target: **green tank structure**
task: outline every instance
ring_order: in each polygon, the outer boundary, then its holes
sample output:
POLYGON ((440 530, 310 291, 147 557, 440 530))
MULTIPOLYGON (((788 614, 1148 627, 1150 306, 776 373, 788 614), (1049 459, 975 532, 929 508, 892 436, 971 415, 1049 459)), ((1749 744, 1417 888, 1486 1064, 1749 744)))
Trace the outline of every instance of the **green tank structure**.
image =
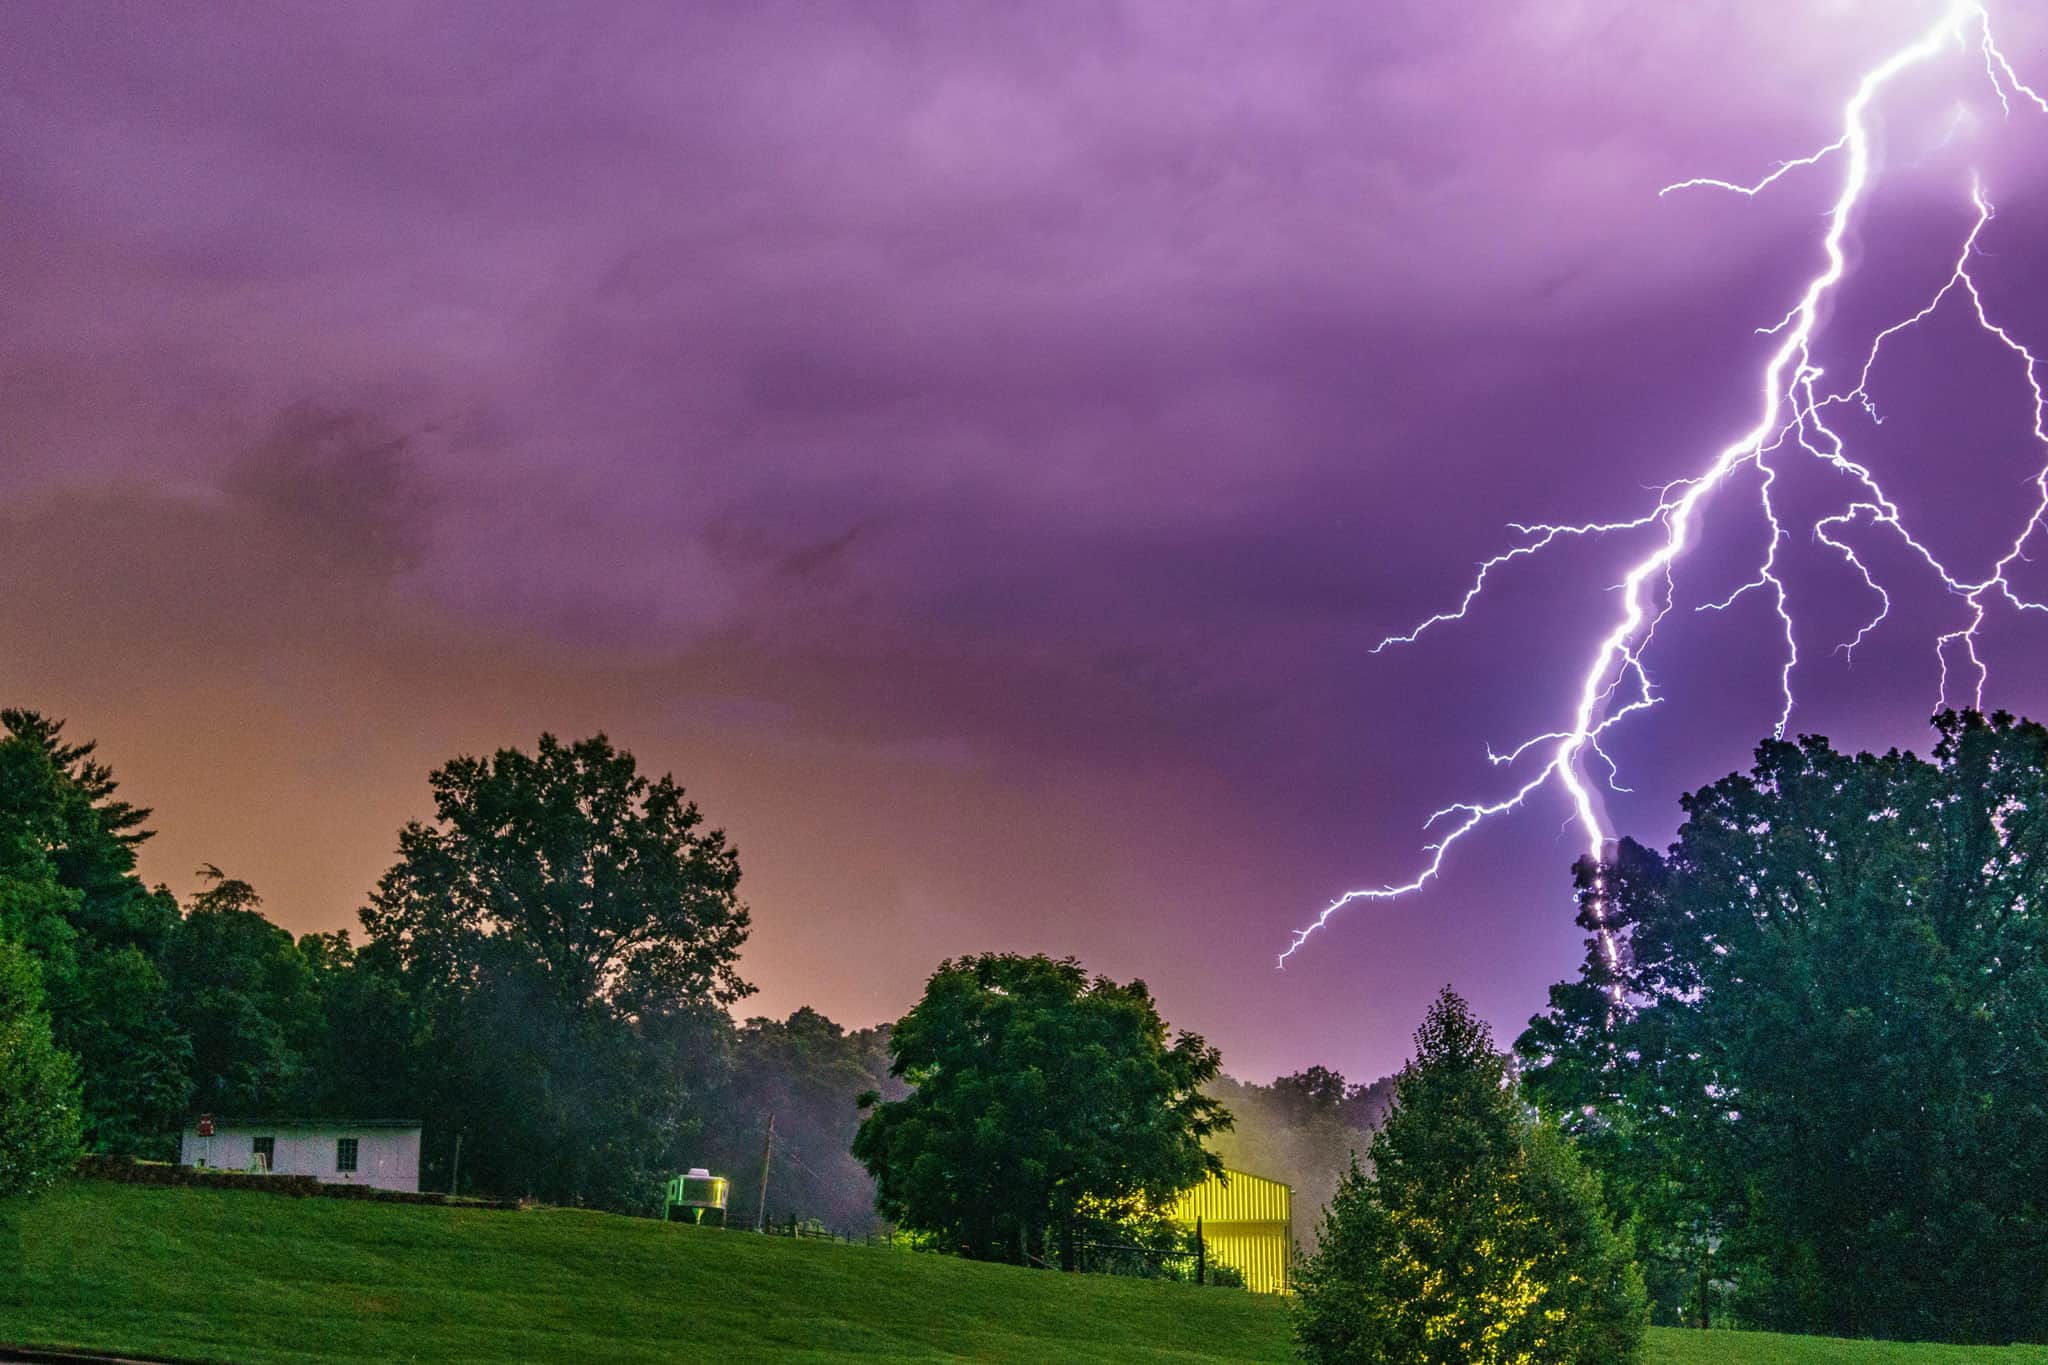
POLYGON ((705 1168, 693 1168, 685 1174, 674 1177, 666 1185, 663 1216, 665 1221, 685 1221, 699 1225, 721 1226, 725 1224, 728 1184, 726 1177, 713 1175, 705 1168))

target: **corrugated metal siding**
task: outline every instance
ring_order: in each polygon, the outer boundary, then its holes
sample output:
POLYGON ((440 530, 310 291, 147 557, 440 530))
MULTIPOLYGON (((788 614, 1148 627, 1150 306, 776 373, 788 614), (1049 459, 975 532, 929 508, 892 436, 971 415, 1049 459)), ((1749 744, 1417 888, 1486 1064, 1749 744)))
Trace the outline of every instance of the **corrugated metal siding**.
POLYGON ((1226 1171, 1224 1179, 1212 1178, 1179 1198, 1172 1213, 1176 1221, 1191 1227, 1200 1218, 1208 1257, 1214 1263, 1232 1266, 1244 1273, 1248 1287, 1258 1292, 1288 1293, 1293 1247, 1291 1212, 1291 1186, 1244 1172, 1226 1171))

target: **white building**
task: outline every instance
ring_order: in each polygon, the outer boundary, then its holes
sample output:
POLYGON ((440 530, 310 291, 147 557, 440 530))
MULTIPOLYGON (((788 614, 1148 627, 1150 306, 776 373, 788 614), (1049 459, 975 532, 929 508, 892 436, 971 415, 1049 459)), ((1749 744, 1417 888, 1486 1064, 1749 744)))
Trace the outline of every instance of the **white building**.
POLYGON ((418 1192, 421 1124, 418 1120, 203 1119, 186 1127, 181 1140, 180 1165, 238 1171, 262 1169, 274 1174, 311 1176, 325 1183, 360 1184, 381 1189, 418 1192))

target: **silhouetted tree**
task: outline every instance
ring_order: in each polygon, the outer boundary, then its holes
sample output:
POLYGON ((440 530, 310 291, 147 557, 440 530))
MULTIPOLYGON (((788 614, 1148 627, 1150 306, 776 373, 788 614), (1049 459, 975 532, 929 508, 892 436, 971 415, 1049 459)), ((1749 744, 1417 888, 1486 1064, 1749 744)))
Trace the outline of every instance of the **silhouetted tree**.
POLYGON ((701 813, 669 775, 652 782, 638 772, 636 760, 600 735, 567 746, 544 734, 535 755, 505 748, 489 759, 457 758, 430 775, 438 822, 408 824, 400 834, 400 860, 381 880, 361 918, 372 939, 391 943, 408 969, 450 986, 472 983, 492 970, 515 969, 533 976, 533 986, 575 1009, 649 992, 676 1001, 735 1002, 753 989, 738 977, 735 964, 748 929, 748 912, 738 899, 739 861, 720 831, 703 831, 701 813))
POLYGON ((678 1147, 701 1131, 709 1094, 722 1081, 730 1023, 721 1009, 752 990, 736 973, 749 915, 737 897, 738 857, 668 775, 651 781, 602 735, 567 746, 544 734, 535 754, 503 749, 489 759, 457 758, 431 774, 437 821, 409 824, 400 834, 400 860, 380 881, 362 915, 370 952, 393 965, 417 1013, 425 1082, 419 1106, 438 1132, 440 1149, 464 1133, 463 1165, 480 1188, 616 1206, 646 1206, 678 1147))
POLYGON ((1664 1310, 1696 1318, 1723 1289, 1742 1324, 1838 1334, 1985 1341, 2048 1339, 2048 1209, 2048 915, 2048 729, 2008 717, 1949 712, 1934 720, 1940 738, 1929 762, 1905 753, 1840 755, 1819 737, 1760 745, 1754 766, 1683 799, 1687 819, 1667 857, 1625 842, 1607 867, 1581 866, 1582 924, 1607 923, 1623 943, 1617 969, 1592 951, 1579 980, 1561 985, 1521 1042, 1527 1089, 1575 1129, 1664 1266, 1664 1310))

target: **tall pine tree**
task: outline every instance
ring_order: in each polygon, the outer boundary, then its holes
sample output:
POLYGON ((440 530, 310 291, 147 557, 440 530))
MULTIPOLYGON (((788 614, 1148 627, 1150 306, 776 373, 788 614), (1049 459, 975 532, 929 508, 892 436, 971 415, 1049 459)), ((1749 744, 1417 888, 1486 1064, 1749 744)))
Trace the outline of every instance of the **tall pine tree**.
POLYGON ((1353 1165, 1326 1214, 1318 1249, 1299 1274, 1294 1320, 1298 1348, 1315 1365, 1616 1365, 1638 1358, 1648 1316, 1644 1291, 1626 1240, 1610 1226, 1596 1184, 1560 1132, 1533 1119, 1517 1099, 1487 1027, 1446 987, 1416 1035, 1418 1053, 1397 1079, 1397 1105, 1372 1141, 1370 1175, 1353 1165))

